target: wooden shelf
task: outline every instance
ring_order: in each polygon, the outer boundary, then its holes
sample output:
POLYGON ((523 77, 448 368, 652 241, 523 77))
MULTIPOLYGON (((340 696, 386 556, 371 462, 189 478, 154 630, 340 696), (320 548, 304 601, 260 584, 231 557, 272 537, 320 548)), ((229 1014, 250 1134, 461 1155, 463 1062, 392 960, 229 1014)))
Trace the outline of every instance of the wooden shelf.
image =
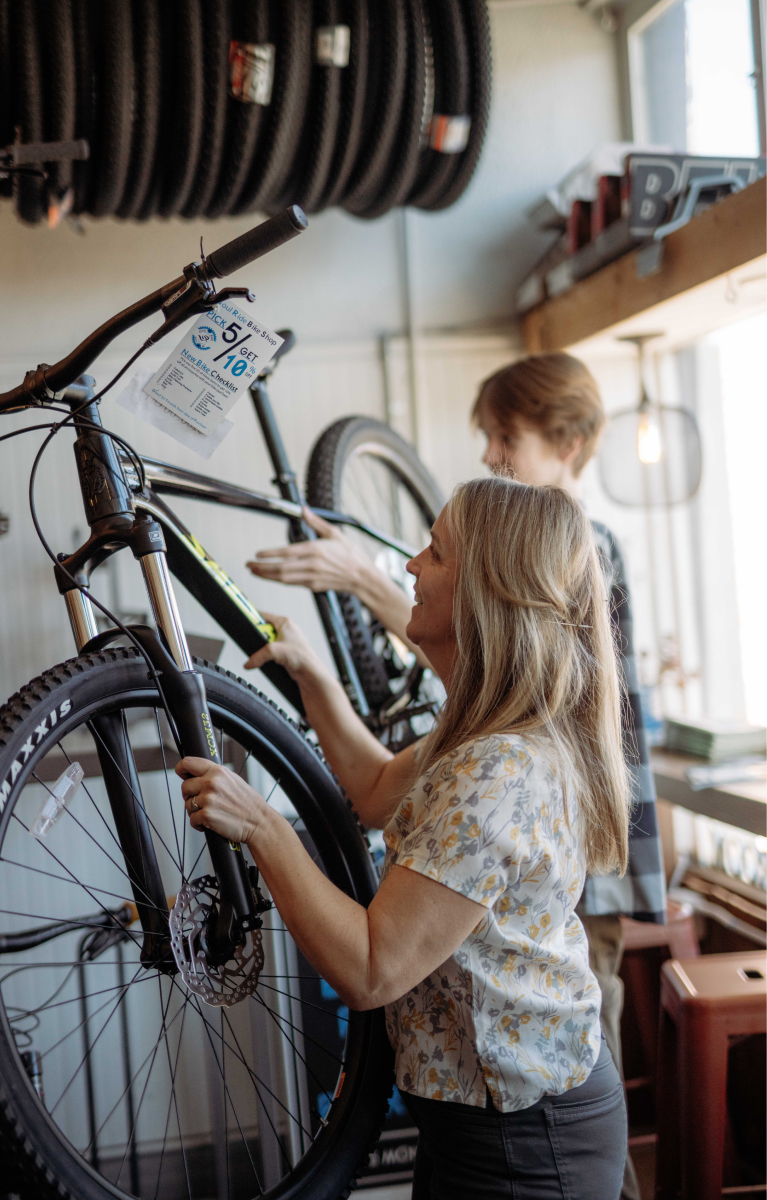
POLYGON ((764 836, 767 816, 767 789, 764 782, 736 782, 695 790, 690 786, 685 773, 690 766, 711 765, 705 760, 681 755, 660 749, 652 749, 651 764, 658 798, 705 816, 739 828, 756 835, 764 836))
POLYGON ((524 345, 529 354, 565 349, 613 327, 663 302, 720 278, 767 253, 767 228, 765 218, 767 180, 763 178, 708 209, 664 240, 663 258, 659 271, 643 278, 637 277, 637 256, 641 251, 633 251, 575 284, 569 291, 547 301, 525 315, 522 321, 524 345))

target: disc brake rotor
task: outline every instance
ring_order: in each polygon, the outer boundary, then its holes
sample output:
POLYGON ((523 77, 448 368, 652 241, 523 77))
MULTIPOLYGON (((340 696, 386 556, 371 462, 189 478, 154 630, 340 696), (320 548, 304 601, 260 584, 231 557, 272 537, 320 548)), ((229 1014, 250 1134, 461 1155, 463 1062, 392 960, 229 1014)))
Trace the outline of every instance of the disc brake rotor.
POLYGON ((231 957, 222 965, 210 963, 201 944, 201 934, 219 900, 218 882, 215 877, 204 876, 183 886, 170 913, 170 931, 172 951, 180 974, 187 988, 211 1006, 233 1006, 254 993, 264 964, 264 954, 260 930, 247 934, 244 946, 233 947, 231 957))

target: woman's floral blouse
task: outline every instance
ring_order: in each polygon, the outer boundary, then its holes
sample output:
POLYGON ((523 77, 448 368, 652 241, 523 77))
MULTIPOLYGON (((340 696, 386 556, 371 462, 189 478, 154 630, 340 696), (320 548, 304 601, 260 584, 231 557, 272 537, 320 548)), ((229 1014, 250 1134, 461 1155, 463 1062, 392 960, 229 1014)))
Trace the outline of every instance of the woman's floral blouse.
POLYGON ((450 959, 386 1010, 387 1030, 396 1055, 397 1083, 401 1091, 429 1098, 486 1107, 486 1083, 496 1108, 505 1112, 527 1108, 545 1094, 559 1094, 584 1082, 598 1056, 600 991, 589 968, 587 939, 574 910, 586 876, 584 858, 576 836, 577 818, 570 794, 567 821, 561 779, 542 747, 516 735, 490 735, 468 742, 444 757, 418 780, 383 832, 387 847, 383 877, 394 863, 419 872, 486 907, 486 914, 450 959))

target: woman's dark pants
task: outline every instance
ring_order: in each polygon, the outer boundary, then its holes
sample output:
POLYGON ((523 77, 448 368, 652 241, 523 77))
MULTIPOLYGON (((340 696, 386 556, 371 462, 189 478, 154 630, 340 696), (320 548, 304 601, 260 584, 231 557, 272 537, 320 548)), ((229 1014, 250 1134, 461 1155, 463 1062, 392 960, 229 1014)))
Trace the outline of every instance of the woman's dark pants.
POLYGON ((584 1084, 560 1095, 544 1097, 527 1109, 501 1114, 491 1105, 484 1109, 452 1102, 430 1100, 403 1093, 403 1098, 419 1130, 412 1198, 420 1200, 619 1200, 627 1148, 627 1123, 623 1087, 604 1039, 598 1061, 584 1084))

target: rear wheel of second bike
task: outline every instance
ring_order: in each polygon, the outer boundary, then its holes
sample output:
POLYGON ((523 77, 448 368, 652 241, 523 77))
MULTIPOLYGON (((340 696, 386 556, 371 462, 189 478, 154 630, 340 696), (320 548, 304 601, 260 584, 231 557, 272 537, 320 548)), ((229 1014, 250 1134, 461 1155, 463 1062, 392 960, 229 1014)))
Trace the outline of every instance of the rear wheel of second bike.
MULTIPOLYGON (((258 949, 264 957, 255 987, 241 1002, 214 1008, 187 986, 169 954, 147 960, 137 906, 141 901, 109 783, 112 768, 128 777, 136 806, 129 819, 146 829, 143 858, 156 858, 161 902, 171 908, 182 886, 214 885, 205 839, 187 823, 174 766, 177 758, 155 686, 135 650, 115 648, 65 662, 26 686, 0 710, 0 1121, 5 1169, 12 1162, 24 1194, 45 1200, 127 1200, 128 1196, 172 1200, 197 1200, 215 1195, 227 1200, 337 1200, 362 1166, 381 1126, 392 1081, 391 1056, 381 1012, 351 1013, 303 958, 275 910, 265 913, 258 949), (85 773, 79 791, 43 838, 29 834, 37 813, 66 769, 76 760, 85 773), (104 738, 111 729, 119 764, 104 738)), ((375 893, 376 879, 365 842, 346 801, 315 749, 270 702, 231 674, 200 662, 221 761, 250 781, 293 824, 310 855, 337 886, 366 905, 375 893)))
MULTIPOLYGON (((347 417, 333 423, 320 437, 313 448, 307 472, 306 494, 309 505, 342 512, 360 520, 410 547, 415 555, 429 543, 431 526, 445 503, 439 487, 413 448, 388 425, 366 417, 347 417)), ((353 594, 338 595, 353 657, 368 704, 374 714, 384 712, 413 678, 412 707, 438 706, 444 694, 438 679, 430 671, 416 672, 415 656, 374 618, 353 594)), ((387 547, 359 530, 350 527, 344 532, 411 598, 413 579, 406 571, 407 555, 387 547)), ((394 748, 404 745, 427 731, 433 718, 429 711, 403 722, 373 725, 375 733, 394 748)))

